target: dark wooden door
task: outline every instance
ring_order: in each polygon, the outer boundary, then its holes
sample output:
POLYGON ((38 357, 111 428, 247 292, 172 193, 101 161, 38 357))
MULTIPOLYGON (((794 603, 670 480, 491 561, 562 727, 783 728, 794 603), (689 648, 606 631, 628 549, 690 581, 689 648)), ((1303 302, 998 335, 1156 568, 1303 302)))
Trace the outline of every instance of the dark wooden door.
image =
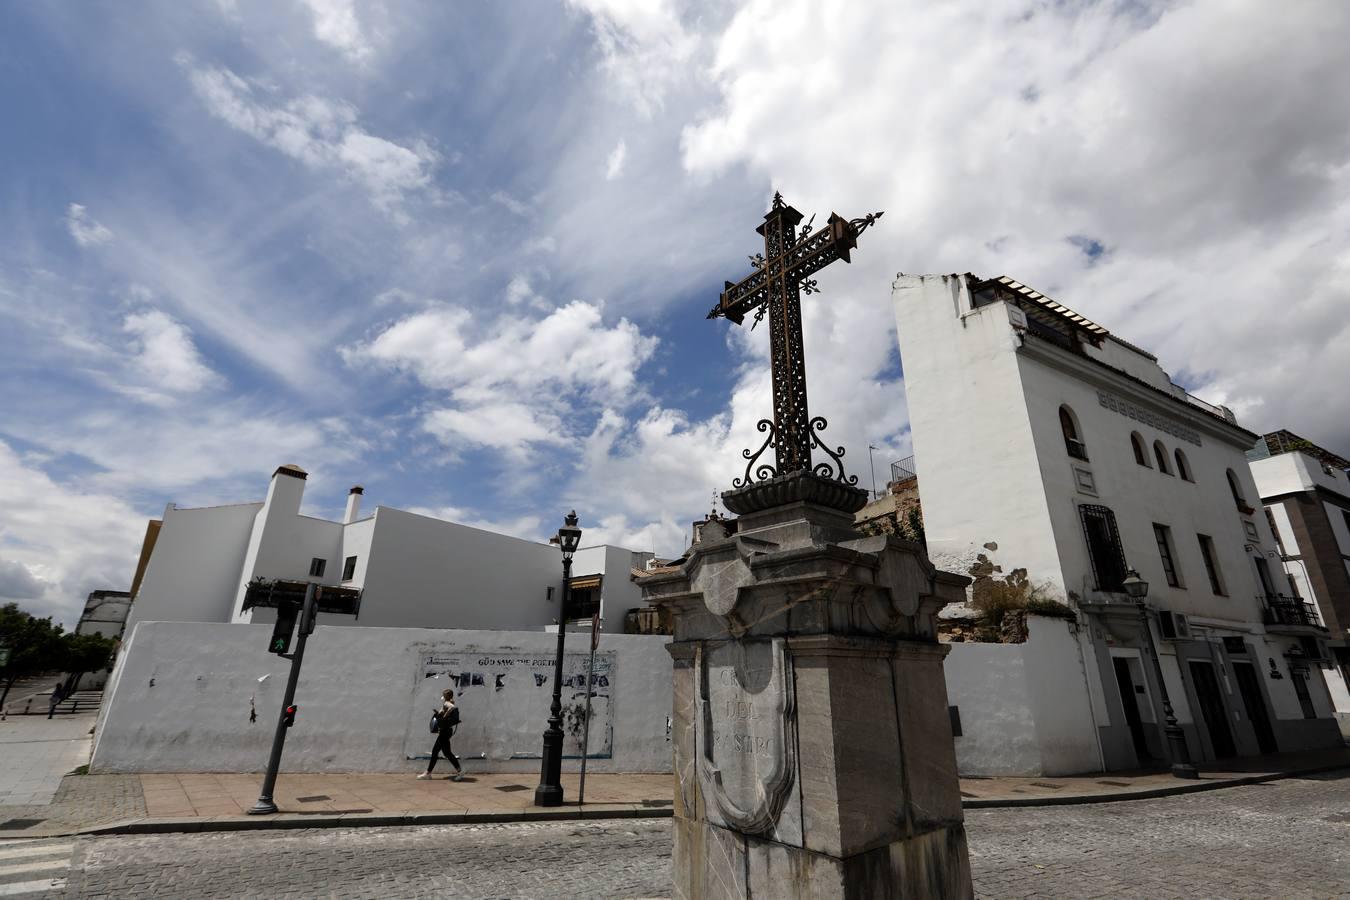
POLYGON ((1200 661, 1191 661, 1189 666, 1195 691, 1216 758, 1226 758, 1237 754, 1228 720, 1228 714, 1223 702, 1218 682, 1212 664, 1200 661))
POLYGON ((1113 657, 1115 673, 1125 717, 1139 764, 1143 765, 1151 759, 1143 729, 1141 716, 1138 705, 1137 694, 1127 660, 1121 657, 1113 657))
POLYGON ((1235 675, 1248 717, 1254 728, 1260 752, 1266 754, 1278 752, 1278 747, 1260 688, 1257 673, 1251 664, 1234 661, 1233 666, 1235 675))

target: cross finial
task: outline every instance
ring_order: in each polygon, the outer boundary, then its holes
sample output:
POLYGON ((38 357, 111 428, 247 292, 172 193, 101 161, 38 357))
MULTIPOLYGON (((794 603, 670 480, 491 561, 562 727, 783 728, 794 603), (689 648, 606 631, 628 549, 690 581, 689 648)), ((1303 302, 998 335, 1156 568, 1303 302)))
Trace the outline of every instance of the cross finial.
POLYGON ((818 291, 812 275, 838 259, 849 262, 859 236, 880 217, 879 212, 851 221, 832 213, 826 226, 812 232, 810 223, 798 234, 797 227, 804 215, 784 202, 781 192, 774 191, 772 210, 756 229, 766 242, 763 254, 751 257, 754 271, 737 283, 728 282, 707 318, 724 317, 738 325, 751 313, 756 323, 767 314, 771 324, 770 352, 774 407, 774 420, 761 420, 755 428, 766 436, 759 450, 742 452, 748 461, 745 478, 734 481, 737 490, 751 482, 803 472, 832 477, 851 485, 857 478, 844 476, 842 465, 843 448, 832 448, 822 442, 819 432, 827 426, 824 418, 809 415, 801 324, 800 294, 818 291), (814 464, 811 452, 817 448, 833 460, 834 467, 828 463, 814 464), (772 447, 776 465, 758 464, 759 457, 772 447))

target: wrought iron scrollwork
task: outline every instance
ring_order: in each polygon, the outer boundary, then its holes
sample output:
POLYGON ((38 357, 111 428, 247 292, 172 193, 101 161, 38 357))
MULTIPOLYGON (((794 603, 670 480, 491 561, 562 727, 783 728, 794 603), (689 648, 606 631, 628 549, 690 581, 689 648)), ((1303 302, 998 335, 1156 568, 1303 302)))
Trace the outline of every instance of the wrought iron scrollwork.
POLYGON ((829 426, 825 417, 817 416, 810 420, 808 430, 812 449, 820 449, 832 459, 834 463, 820 462, 815 464, 812 469, 814 475, 835 480, 853 486, 858 482, 857 476, 846 476, 841 458, 847 453, 843 445, 833 449, 822 441, 818 432, 823 431, 829 426))
POLYGON ((758 230, 764 239, 764 251, 750 256, 753 272, 736 283, 727 282, 716 306, 708 314, 708 318, 724 317, 736 324, 752 317, 752 328, 768 317, 774 410, 774 420, 762 420, 756 427, 768 436, 759 450, 742 452, 748 463, 744 479, 735 481, 737 489, 758 480, 807 472, 854 487, 858 478, 845 475, 842 463, 844 448, 827 447, 816 433, 827 426, 824 417, 809 417, 799 295, 818 293, 819 287, 813 275, 839 259, 847 261, 859 235, 882 217, 880 212, 849 220, 832 213, 824 227, 813 230, 814 217, 798 228, 804 216, 775 192, 772 209, 758 230), (832 461, 813 466, 811 450, 821 448, 832 461), (775 450, 775 465, 756 464, 762 454, 771 447, 775 450))
POLYGON ((853 231, 853 235, 855 239, 865 230, 872 225, 884 215, 884 211, 880 211, 860 218, 856 218, 849 221, 849 226, 853 231))
POLYGON ((742 451, 743 458, 748 460, 744 479, 734 479, 733 486, 739 488, 746 486, 756 480, 763 480, 775 477, 778 473, 776 469, 767 463, 763 463, 756 467, 756 463, 763 454, 770 448, 776 448, 776 431, 774 423, 767 419, 762 419, 757 424, 756 429, 762 433, 767 433, 767 437, 761 446, 753 452, 747 448, 742 451))

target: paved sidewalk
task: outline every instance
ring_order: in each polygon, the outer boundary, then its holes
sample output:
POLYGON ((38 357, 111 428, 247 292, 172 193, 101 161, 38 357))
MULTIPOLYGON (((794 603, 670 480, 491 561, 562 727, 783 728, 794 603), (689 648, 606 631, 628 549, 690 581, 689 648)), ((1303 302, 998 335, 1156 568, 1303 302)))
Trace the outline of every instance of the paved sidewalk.
MULTIPOLYGON (((576 805, 578 776, 563 775, 567 805, 547 810, 532 805, 537 777, 531 773, 467 775, 460 783, 443 778, 419 780, 411 774, 282 774, 274 798, 282 812, 269 816, 247 816, 246 811, 258 797, 261 774, 92 775, 67 777, 50 806, 0 807, 0 837, 46 837, 77 833, 138 833, 412 824, 440 824, 562 819, 642 818, 670 816, 672 809, 671 775, 588 775, 586 806, 576 805)), ((965 778, 960 784, 966 808, 1058 805, 1139 799, 1214 789, 1336 769, 1350 769, 1350 748, 1230 761, 1221 769, 1203 769, 1200 780, 1182 780, 1160 772, 1111 773, 1061 778, 965 778)))
POLYGON ((1203 791, 1273 780, 1294 775, 1350 768, 1350 747, 1334 749, 1269 755, 1201 764, 1199 779, 1179 779, 1166 772, 1155 771, 1098 773, 1066 777, 1017 777, 961 778, 963 808, 976 808, 1062 805, 1140 799, 1203 791))
POLYGON ((94 725, 95 714, 91 712, 47 718, 43 716, 10 717, 0 723, 0 807, 51 804, 65 774, 89 762, 92 738, 89 733, 94 725))

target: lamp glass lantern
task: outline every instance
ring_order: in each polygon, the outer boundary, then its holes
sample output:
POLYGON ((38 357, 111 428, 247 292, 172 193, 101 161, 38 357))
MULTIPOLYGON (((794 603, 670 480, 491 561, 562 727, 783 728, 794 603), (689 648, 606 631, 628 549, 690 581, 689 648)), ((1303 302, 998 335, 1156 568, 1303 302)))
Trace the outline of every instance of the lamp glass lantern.
POLYGON ((559 528, 556 538, 565 559, 570 560, 578 547, 582 531, 578 526, 578 518, 574 510, 565 517, 564 525, 559 528))
POLYGON ((1140 578, 1136 570, 1129 568, 1122 582, 1122 587, 1127 595, 1133 600, 1142 601, 1146 598, 1149 588, 1149 583, 1140 578))

